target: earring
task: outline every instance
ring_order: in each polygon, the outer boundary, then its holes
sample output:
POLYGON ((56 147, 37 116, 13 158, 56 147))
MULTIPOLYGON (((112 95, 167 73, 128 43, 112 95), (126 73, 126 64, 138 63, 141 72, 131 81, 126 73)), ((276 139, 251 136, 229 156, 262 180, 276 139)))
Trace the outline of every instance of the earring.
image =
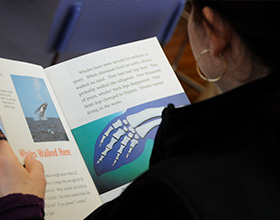
POLYGON ((199 62, 201 57, 207 53, 213 51, 210 49, 206 49, 204 50, 199 54, 196 65, 196 69, 199 76, 204 80, 210 82, 216 82, 222 79, 226 73, 227 69, 227 63, 223 55, 222 56, 220 53, 219 58, 223 61, 224 69, 223 73, 219 76, 215 78, 208 78, 202 74, 202 73, 199 67, 199 62))

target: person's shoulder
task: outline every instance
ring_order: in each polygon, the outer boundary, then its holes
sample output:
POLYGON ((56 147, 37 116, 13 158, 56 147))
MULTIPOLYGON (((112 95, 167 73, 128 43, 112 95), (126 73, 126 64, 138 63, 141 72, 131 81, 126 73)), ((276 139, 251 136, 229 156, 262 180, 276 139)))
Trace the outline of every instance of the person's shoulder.
POLYGON ((263 150, 244 150, 223 153, 196 155, 186 155, 175 157, 153 166, 150 170, 143 175, 140 179, 153 183, 153 181, 171 191, 181 202, 189 210, 200 210, 199 214, 206 217, 210 215, 216 216, 216 219, 225 219, 229 213, 234 213, 234 219, 268 219, 268 216, 276 216, 280 214, 279 209, 280 203, 278 199, 280 195, 279 184, 280 184, 279 169, 280 162, 276 153, 263 150), (238 204, 238 212, 234 207, 238 204), (251 213, 246 212, 250 209, 251 213), (208 208, 211 203, 211 209, 208 208), (265 212, 260 210, 268 210, 265 212), (260 191, 262 195, 260 198, 260 191))
POLYGON ((253 173, 258 176, 261 175, 260 170, 265 172, 268 170, 278 172, 277 168, 280 164, 278 157, 277 151, 274 145, 270 144, 272 146, 262 146, 262 144, 257 144, 254 142, 247 144, 241 144, 234 149, 229 149, 200 154, 188 154, 170 158, 152 166, 143 176, 146 178, 158 178, 173 181, 179 180, 180 183, 185 180, 187 181, 191 178, 204 178, 212 176, 219 176, 225 174, 224 177, 228 177, 226 174, 230 173, 229 178, 234 176, 237 173, 241 174, 244 173, 253 173))
POLYGON ((142 177, 149 178, 158 178, 174 180, 178 178, 182 178, 184 176, 194 175, 198 174, 197 170, 198 171, 213 169, 213 166, 217 171, 216 166, 220 167, 221 162, 228 161, 228 158, 221 155, 207 154, 192 154, 188 155, 183 155, 170 158, 163 161, 152 166, 142 177))

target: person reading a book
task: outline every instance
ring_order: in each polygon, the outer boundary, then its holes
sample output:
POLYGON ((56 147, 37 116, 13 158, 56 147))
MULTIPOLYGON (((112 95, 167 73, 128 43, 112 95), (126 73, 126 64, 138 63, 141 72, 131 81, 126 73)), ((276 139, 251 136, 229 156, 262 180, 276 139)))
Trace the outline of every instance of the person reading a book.
MULTIPOLYGON (((190 43, 197 62, 197 73, 204 79, 215 83, 224 94, 202 102, 179 108, 170 105, 164 110, 150 161, 150 169, 134 181, 119 197, 95 210, 87 219, 226 219, 280 219, 280 203, 279 148, 280 95, 279 54, 279 32, 277 28, 280 20, 278 6, 275 2, 262 1, 192 0, 187 2, 190 12, 188 27, 190 43)), ((0 196, 1 212, 7 213, 11 210, 41 210, 32 217, 42 217, 42 199, 44 195, 45 184, 42 165, 31 157, 26 157, 26 169, 22 168, 10 149, 6 141, 2 140, 0 144, 0 173, 1 177, 0 196), (18 203, 9 204, 12 198, 18 198, 18 203)))

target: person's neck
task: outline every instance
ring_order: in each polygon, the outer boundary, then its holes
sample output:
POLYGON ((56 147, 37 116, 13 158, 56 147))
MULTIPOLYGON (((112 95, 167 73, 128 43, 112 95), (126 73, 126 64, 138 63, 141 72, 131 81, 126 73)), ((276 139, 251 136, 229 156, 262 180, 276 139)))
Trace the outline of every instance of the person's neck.
POLYGON ((271 72, 269 68, 265 67, 261 68, 256 68, 255 71, 251 71, 249 74, 248 72, 246 73, 229 73, 221 80, 215 83, 217 87, 221 92, 222 93, 224 93, 241 86, 254 81, 268 76, 270 72, 271 72))

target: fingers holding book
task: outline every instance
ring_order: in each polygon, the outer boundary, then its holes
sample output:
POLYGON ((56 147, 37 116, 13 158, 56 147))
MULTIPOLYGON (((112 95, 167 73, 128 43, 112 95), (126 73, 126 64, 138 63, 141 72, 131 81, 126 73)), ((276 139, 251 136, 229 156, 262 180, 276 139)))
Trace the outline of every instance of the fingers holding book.
POLYGON ((30 155, 28 155, 25 161, 25 169, 15 155, 7 141, 2 139, 0 142, 0 175, 1 179, 0 186, 0 197, 6 196, 6 195, 14 193, 30 194, 35 195, 41 198, 44 198, 46 183, 44 175, 44 169, 42 164, 37 160, 30 155))

